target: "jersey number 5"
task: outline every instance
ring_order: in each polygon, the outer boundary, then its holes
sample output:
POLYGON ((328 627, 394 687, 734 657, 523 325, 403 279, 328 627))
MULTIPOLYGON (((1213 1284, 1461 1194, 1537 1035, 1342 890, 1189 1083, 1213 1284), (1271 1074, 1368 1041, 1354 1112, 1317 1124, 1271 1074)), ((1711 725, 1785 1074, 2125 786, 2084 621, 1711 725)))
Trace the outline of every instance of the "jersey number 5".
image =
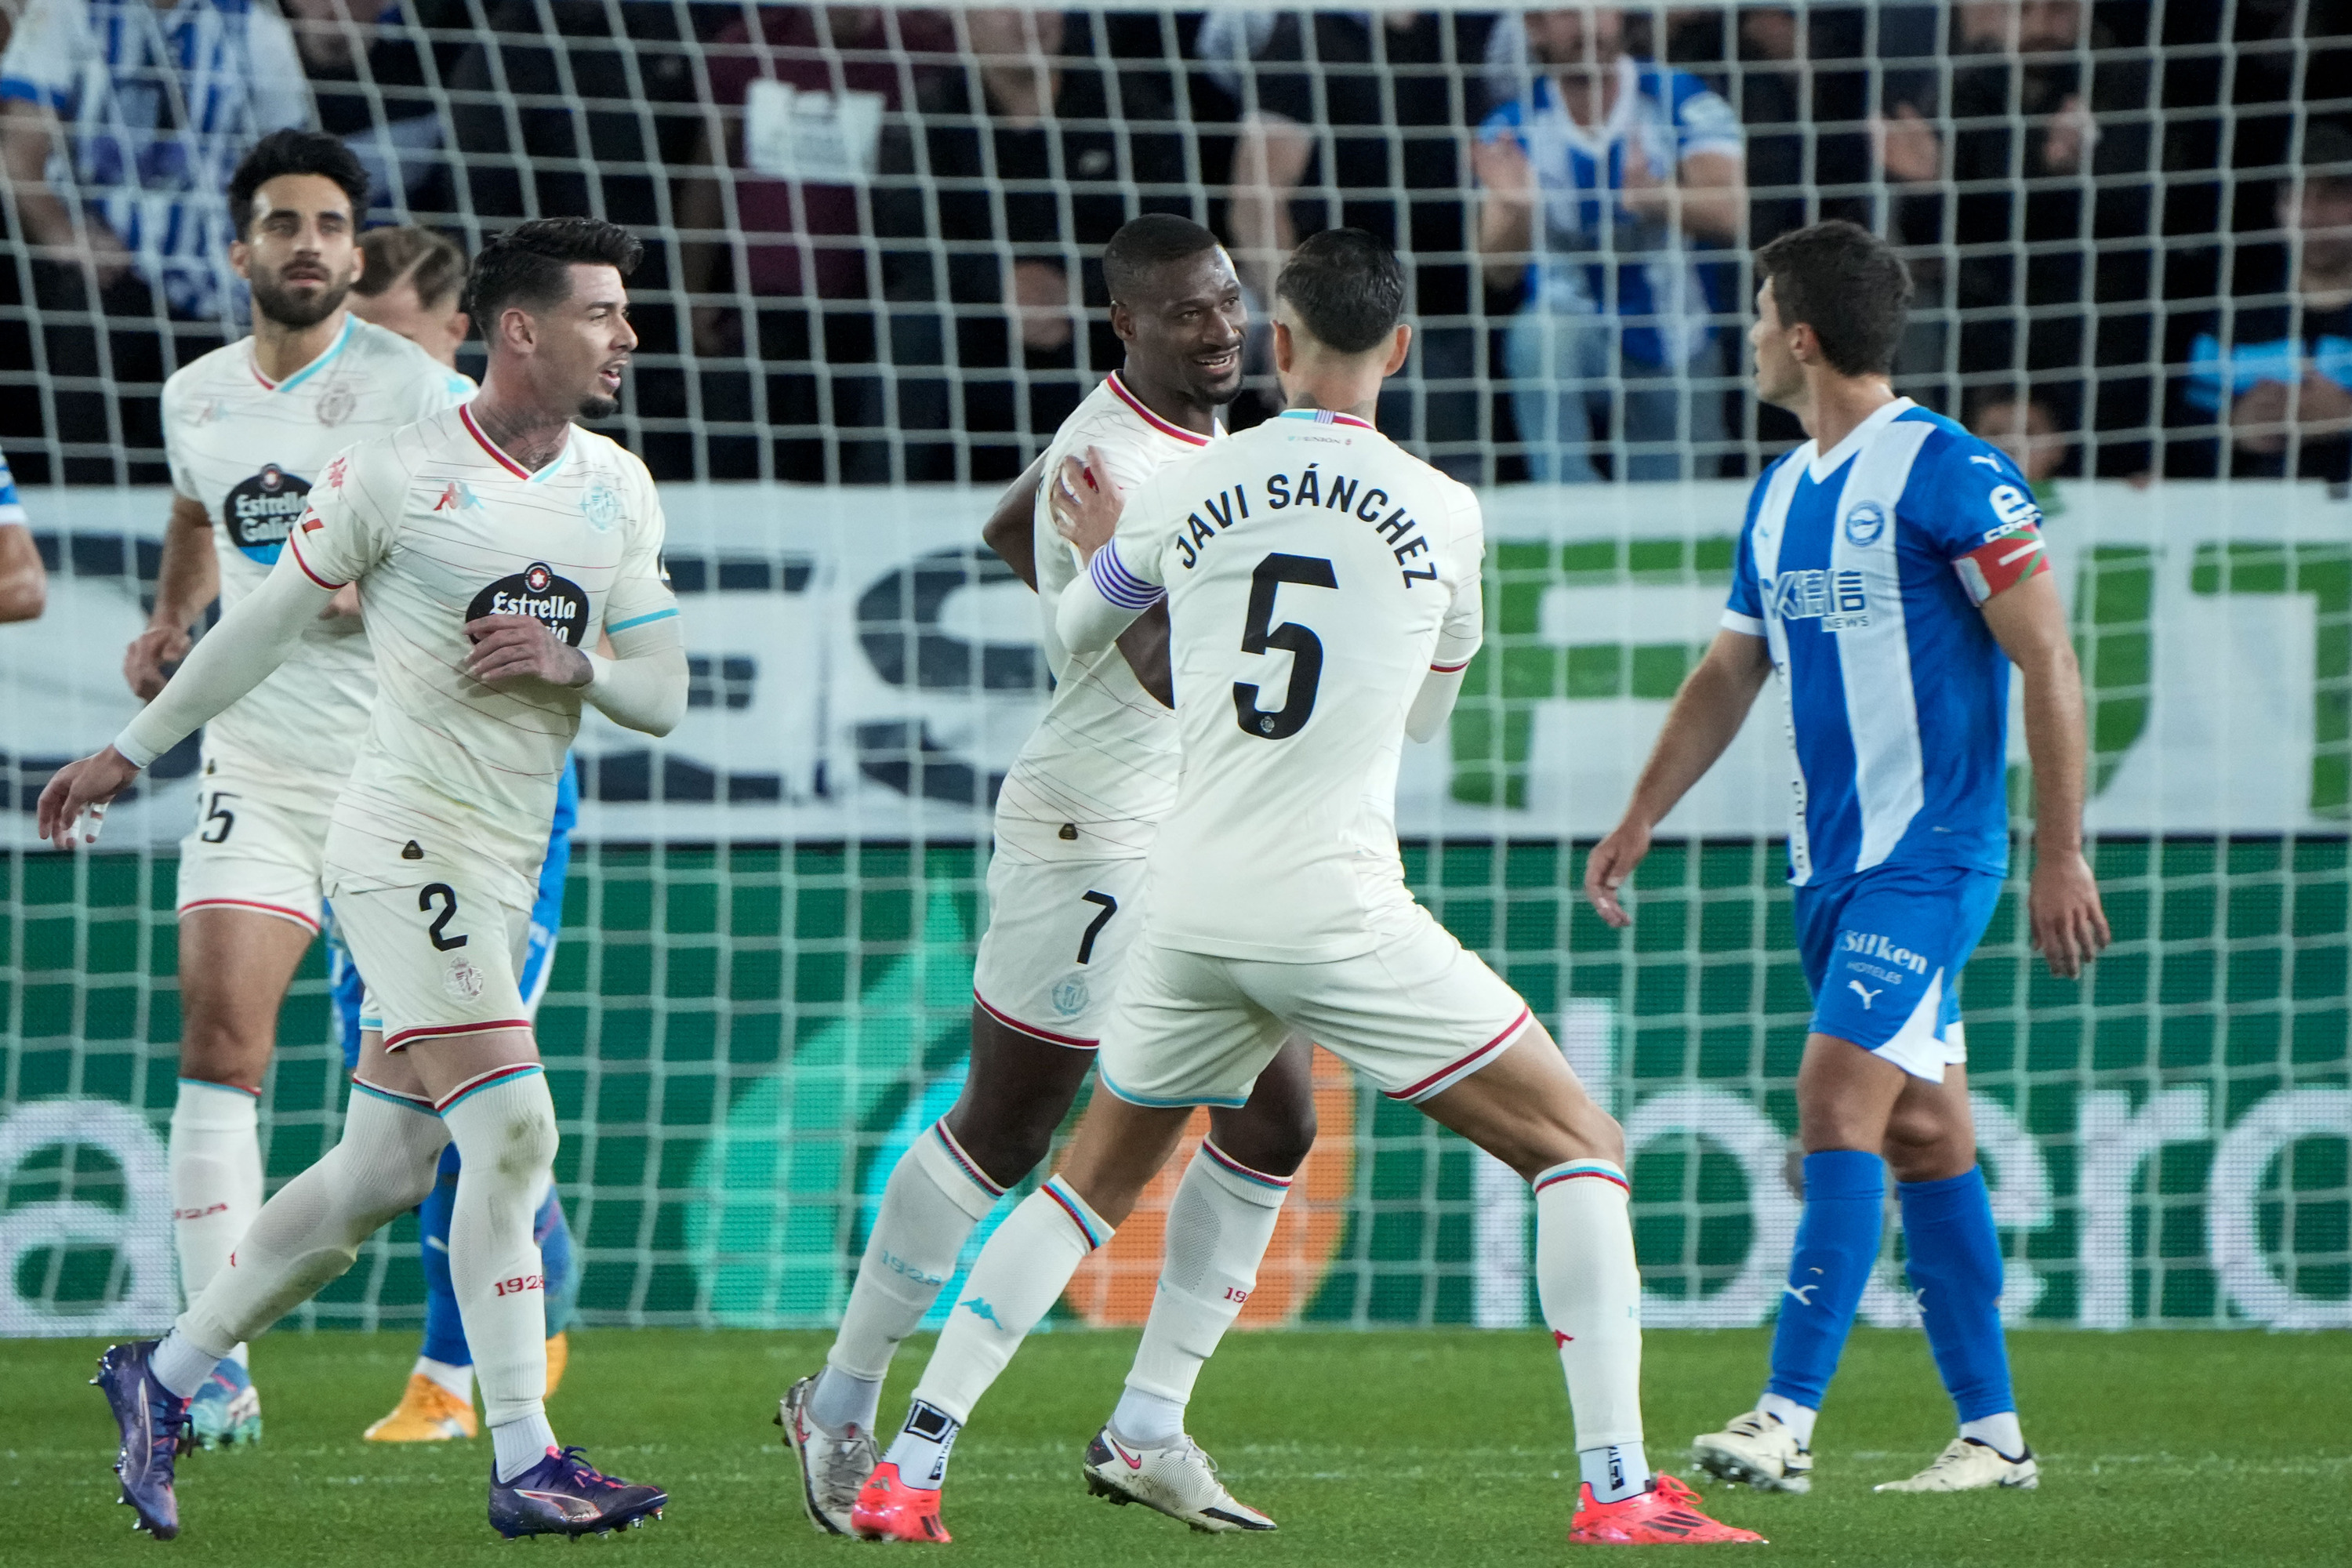
POLYGON ((1285 701, 1279 711, 1268 712, 1259 709, 1260 686, 1236 680, 1233 691, 1237 724, 1246 733, 1271 741, 1287 738, 1302 730, 1313 712, 1323 659, 1322 645, 1313 631, 1292 621, 1271 626, 1276 593, 1283 583, 1336 590, 1336 577, 1329 560, 1278 553, 1265 556, 1254 572, 1247 617, 1241 646, 1244 653, 1264 654, 1271 648, 1288 651, 1294 658, 1285 701))

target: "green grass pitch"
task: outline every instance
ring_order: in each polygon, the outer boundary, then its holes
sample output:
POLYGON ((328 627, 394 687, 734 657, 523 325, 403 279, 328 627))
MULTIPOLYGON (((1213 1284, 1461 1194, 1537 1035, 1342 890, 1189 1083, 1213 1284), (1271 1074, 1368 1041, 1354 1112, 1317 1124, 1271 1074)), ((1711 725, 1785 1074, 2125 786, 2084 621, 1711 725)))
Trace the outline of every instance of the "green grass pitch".
MULTIPOLYGON (((1204 1538, 1139 1508, 1113 1510, 1082 1491, 1076 1455, 1113 1398, 1134 1346, 1132 1334, 1067 1332, 1036 1337, 998 1386, 957 1449, 944 1517, 957 1539, 940 1556, 971 1568, 1138 1565, 1541 1564, 1601 1552, 1564 1544, 1575 1471, 1558 1367, 1541 1332, 1434 1331, 1237 1334, 1204 1375, 1192 1422, 1239 1495, 1279 1519, 1275 1536, 1204 1538)), ((1948 1436, 1948 1412, 1917 1335, 1858 1331, 1822 1433, 1817 1490, 1804 1499, 1702 1488, 1722 1517, 1767 1533, 1771 1562, 1832 1564, 2343 1563, 2352 1434, 2344 1418, 2352 1351, 2343 1335, 2022 1332, 2012 1339, 2018 1386, 2046 1468, 2037 1493, 1879 1498, 1869 1486, 1920 1467, 1948 1436)), ((571 1548, 500 1543, 482 1519, 488 1442, 399 1448, 363 1444, 359 1432, 394 1400, 415 1345, 414 1333, 274 1337, 255 1347, 268 1438, 261 1450, 193 1456, 180 1469, 184 1535, 168 1546, 132 1534, 108 1470, 115 1437, 89 1375, 96 1342, 0 1342, 0 1489, 10 1501, 0 1560, 19 1563, 460 1564, 571 1548)), ((578 1548, 639 1566, 840 1563, 881 1548, 818 1537, 805 1523, 772 1417, 782 1387, 822 1359, 819 1335, 596 1331, 577 1337, 567 1383, 551 1409, 560 1433, 617 1473, 666 1485, 674 1498, 665 1522, 578 1548)), ((1764 1332, 1651 1333, 1644 1382, 1653 1456, 1680 1468, 1686 1439, 1745 1406, 1764 1365, 1764 1332)), ((894 1421, 928 1346, 917 1341, 900 1356, 883 1410, 894 1421)))

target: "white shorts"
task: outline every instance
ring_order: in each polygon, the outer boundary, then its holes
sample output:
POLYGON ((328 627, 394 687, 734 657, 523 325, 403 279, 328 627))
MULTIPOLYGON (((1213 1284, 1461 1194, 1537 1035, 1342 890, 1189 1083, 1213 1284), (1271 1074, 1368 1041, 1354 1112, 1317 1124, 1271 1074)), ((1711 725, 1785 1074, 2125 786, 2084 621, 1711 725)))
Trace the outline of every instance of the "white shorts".
POLYGON ((530 938, 530 910, 505 904, 487 889, 509 884, 511 877, 476 859, 431 853, 394 861, 398 872, 387 876, 386 856, 398 851, 365 836, 339 828, 331 839, 327 859, 328 889, 338 928, 364 982, 360 1024, 362 1030, 381 1030, 387 1051, 435 1038, 531 1026, 518 983, 530 938))
POLYGON ((1379 945, 1366 954, 1324 963, 1286 963, 1219 957, 1170 948, 1147 938, 1138 943, 1102 1037, 1097 1068, 1104 1087, 1124 1100, 1148 1107, 1243 1105, 1260 1073, 1292 1032, 1312 1038, 1371 1079, 1391 1098, 1417 1103, 1439 1093, 1497 1058, 1532 1018, 1516 992, 1417 904, 1379 917, 1379 945))
POLYGON ((1098 1041, 1122 966, 1139 932, 1146 861, 1140 858, 1103 861, 1023 862, 999 852, 989 868, 990 921, 978 947, 974 969, 975 1003, 999 1021, 1027 1035, 1074 1048, 1093 1049, 1098 1041))
POLYGON ((177 889, 177 912, 205 907, 242 909, 293 922, 314 933, 321 928, 324 844, 334 803, 334 792, 266 780, 256 767, 207 755, 198 784, 195 826, 181 842, 177 889))

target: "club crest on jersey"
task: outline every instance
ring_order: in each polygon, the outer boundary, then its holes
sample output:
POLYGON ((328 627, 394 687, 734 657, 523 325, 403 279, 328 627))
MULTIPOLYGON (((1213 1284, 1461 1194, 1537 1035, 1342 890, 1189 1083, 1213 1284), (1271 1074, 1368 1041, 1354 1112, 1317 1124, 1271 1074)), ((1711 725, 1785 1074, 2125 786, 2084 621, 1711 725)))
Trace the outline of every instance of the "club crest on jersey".
POLYGON ((350 417, 356 406, 356 395, 347 386, 337 384, 329 387, 322 392, 316 405, 316 414, 320 425, 331 427, 338 426, 350 417))
POLYGON ((521 573, 499 580, 481 590, 467 605, 467 621, 492 615, 520 615, 538 619, 567 645, 576 647, 582 645, 587 618, 588 596, 579 585, 557 574, 545 563, 533 563, 521 573))
POLYGON ((592 529, 600 532, 607 531, 619 520, 621 508, 619 497, 611 488, 602 483, 591 483, 579 502, 582 514, 592 529))
POLYGON ((307 510, 310 486, 307 479, 287 472, 275 464, 265 464, 258 472, 234 486, 223 501, 222 520, 232 542, 247 557, 264 565, 275 564, 288 534, 307 510))
POLYGON ((1854 546, 1865 548, 1876 542, 1885 531, 1887 520, 1885 510, 1878 502, 1864 500, 1846 512, 1843 525, 1846 537, 1854 546))
POLYGON ((1057 1015, 1065 1019, 1076 1016, 1084 1011, 1089 999, 1089 989, 1083 977, 1072 976, 1056 984, 1050 998, 1057 1015))

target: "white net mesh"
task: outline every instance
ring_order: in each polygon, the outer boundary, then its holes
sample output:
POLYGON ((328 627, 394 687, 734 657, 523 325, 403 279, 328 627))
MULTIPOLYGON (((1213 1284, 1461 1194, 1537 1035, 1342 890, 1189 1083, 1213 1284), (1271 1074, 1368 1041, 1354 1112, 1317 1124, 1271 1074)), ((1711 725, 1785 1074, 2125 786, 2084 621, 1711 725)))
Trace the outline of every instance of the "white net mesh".
MULTIPOLYGON (((1672 199, 1546 197, 1520 248, 1481 240, 1494 114, 1533 95, 1559 39, 1495 13, 893 12, 610 0, 430 0, 355 24, 349 0, 288 0, 313 112, 383 171, 379 216, 442 226, 470 247, 517 216, 594 212, 648 239, 635 290, 643 346, 614 430, 664 480, 698 677, 693 718, 657 752, 591 732, 583 838, 544 1024, 591 1321, 821 1322, 837 1309, 887 1165, 959 1082, 992 792, 1042 691, 1022 595, 972 552, 992 498, 1122 351, 1104 323, 1098 243, 1138 211, 1184 212, 1224 234, 1254 289, 1296 237, 1343 220, 1391 237, 1406 256, 1420 347, 1381 407, 1384 426, 1487 494, 1491 634, 1450 737, 1414 760, 1402 817, 1414 886, 1523 992, 1630 1128, 1652 1321, 1757 1322, 1770 1311, 1794 1208, 1783 1171, 1803 1019, 1767 757, 1742 754, 1643 873, 1641 926, 1621 938, 1580 911, 1576 879, 1719 602, 1748 477, 1799 433, 1748 395, 1740 371, 1752 246, 1817 216, 1853 216, 1902 241, 1921 287, 1900 389, 2013 444, 2038 483, 2092 689, 2099 865, 2120 940, 2089 985, 2058 985, 2030 963, 2012 889, 1965 988, 1979 1115, 2021 1317, 2048 1322, 2345 1322, 2352 1310, 2345 831, 2352 763, 2352 535, 2344 517, 2345 250, 2350 57, 2326 6, 2089 5, 2056 34, 2001 30, 2069 7, 1820 5, 1625 11, 1636 146, 1672 199), (1590 473, 1643 483, 1566 492, 1519 481, 1590 473)), ((107 739, 131 707, 110 665, 144 616, 165 505, 154 400, 163 376, 234 328, 233 287, 192 308, 152 223, 119 275, 92 269, 114 174, 79 105, 10 89, 9 134, 72 135, 44 182, 70 222, 56 230, 20 178, 0 288, 0 427, 53 578, 46 620, 0 630, 0 744, 20 810, 58 760, 107 739)), ((67 1331, 153 1316, 172 1297, 158 1151, 177 1031, 170 897, 189 758, 86 859, 8 847, 0 933, 1 1331, 67 1331)), ((1251 1311, 1265 1321, 1523 1322, 1529 1313, 1524 1193, 1482 1159, 1336 1074, 1320 1098, 1325 1137, 1251 1311)), ((307 972, 286 1015, 268 1116, 274 1180, 308 1163, 340 1115, 319 977, 307 972)), ((398 1230, 313 1310, 321 1322, 405 1321, 422 1285, 398 1230)), ((1158 1241, 1142 1223, 1068 1303, 1091 1321, 1140 1317, 1158 1241)), ((149 216, 211 200, 151 157, 149 216)), ((1528 156, 1572 184, 1587 147, 1528 132, 1528 156)), ((1891 1273, 1864 1310, 1902 1321, 1891 1273)), ((1258 374, 1234 421, 1266 411, 1258 374)))

